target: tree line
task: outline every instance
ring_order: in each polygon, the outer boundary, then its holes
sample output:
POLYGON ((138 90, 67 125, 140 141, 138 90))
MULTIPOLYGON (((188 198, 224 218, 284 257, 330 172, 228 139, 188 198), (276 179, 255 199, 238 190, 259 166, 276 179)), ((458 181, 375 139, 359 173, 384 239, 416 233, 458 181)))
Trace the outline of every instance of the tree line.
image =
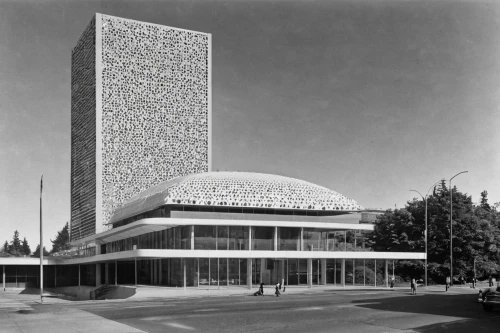
MULTIPOLYGON (((443 283, 450 274, 450 195, 452 190, 453 207, 452 212, 453 278, 457 279, 472 280, 475 266, 477 279, 485 279, 491 276, 500 276, 500 213, 497 209, 500 203, 496 203, 492 207, 488 202, 487 191, 482 191, 480 203, 474 204, 470 196, 459 191, 455 185, 451 191, 443 180, 427 198, 428 234, 428 273, 429 283, 443 283)), ((374 232, 368 235, 367 241, 375 251, 400 252, 425 252, 425 201, 421 198, 414 198, 401 209, 388 210, 377 218, 374 228, 374 232)), ((398 261, 396 272, 404 279, 413 277, 424 278, 424 260, 403 261, 398 261)))
MULTIPOLYGON (((20 239, 18 230, 15 230, 12 239, 10 243, 6 240, 3 246, 0 250, 0 253, 5 253, 5 254, 18 257, 23 256, 29 256, 40 257, 40 244, 38 244, 35 251, 31 255, 31 249, 25 237, 22 242, 20 239)), ((58 232, 54 240, 51 240, 52 244, 52 249, 49 253, 44 246, 43 251, 44 256, 49 256, 60 251, 69 249, 69 226, 67 221, 65 226, 58 232)))

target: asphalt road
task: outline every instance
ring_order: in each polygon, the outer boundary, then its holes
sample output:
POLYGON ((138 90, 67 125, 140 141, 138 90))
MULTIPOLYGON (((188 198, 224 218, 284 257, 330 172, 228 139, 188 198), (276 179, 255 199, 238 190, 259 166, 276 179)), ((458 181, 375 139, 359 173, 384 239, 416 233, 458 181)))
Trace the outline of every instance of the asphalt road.
MULTIPOLYGON (((475 303, 476 295, 457 292, 421 291, 415 297, 404 291, 327 291, 298 294, 284 294, 278 298, 273 295, 267 295, 263 297, 247 296, 234 296, 178 299, 151 299, 142 301, 74 303, 67 305, 147 332, 188 332, 192 331, 207 332, 445 332, 500 332, 500 308, 490 313, 484 312, 479 304, 475 303)), ((63 305, 33 306, 38 311, 54 311, 63 305)))

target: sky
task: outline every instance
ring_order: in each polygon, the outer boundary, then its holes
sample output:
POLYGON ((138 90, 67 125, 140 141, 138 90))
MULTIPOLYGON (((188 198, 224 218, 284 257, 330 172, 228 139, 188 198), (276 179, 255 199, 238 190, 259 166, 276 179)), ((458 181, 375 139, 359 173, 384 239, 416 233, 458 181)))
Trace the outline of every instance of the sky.
POLYGON ((212 34, 212 80, 213 170, 261 172, 293 177, 324 186, 354 199, 365 208, 401 208, 418 194, 408 191, 413 188, 424 194, 437 180, 448 179, 465 169, 469 172, 455 178, 452 183, 478 203, 482 191, 487 190, 490 204, 500 201, 499 148, 500 130, 500 1, 355 1, 214 1, 210 0, 154 1, 42 1, 0 1, 0 242, 10 241, 15 229, 35 249, 39 241, 39 220, 40 176, 44 177, 43 207, 44 245, 51 250, 51 240, 70 218, 70 70, 71 50, 95 12, 212 34))

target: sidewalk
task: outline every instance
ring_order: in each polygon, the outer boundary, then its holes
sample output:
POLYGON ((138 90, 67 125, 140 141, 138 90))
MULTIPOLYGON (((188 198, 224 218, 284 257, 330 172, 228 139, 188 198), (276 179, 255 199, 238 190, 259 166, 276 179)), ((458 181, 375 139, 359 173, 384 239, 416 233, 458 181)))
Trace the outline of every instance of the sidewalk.
POLYGON ((28 294, 23 294, 16 290, 10 290, 6 291, 0 291, 0 331, 3 333, 42 333, 46 332, 57 333, 91 333, 95 332, 118 333, 126 332, 131 333, 141 333, 142 331, 131 327, 90 313, 73 307, 50 307, 50 304, 71 302, 54 298, 50 298, 50 303, 46 308, 39 306, 40 302, 40 295, 28 294))
MULTIPOLYGON (((160 298, 169 299, 178 299, 212 297, 245 296, 252 296, 258 289, 257 285, 250 289, 242 286, 220 287, 214 286, 208 287, 189 287, 185 289, 181 288, 144 285, 138 285, 136 289, 135 295, 125 299, 110 299, 105 302, 116 302, 139 301, 139 300, 160 298)), ((282 295, 311 294, 317 293, 349 291, 366 292, 401 292, 410 291, 410 286, 397 286, 393 288, 365 286, 346 286, 344 287, 331 285, 323 286, 316 285, 311 288, 304 286, 287 286, 285 291, 281 290, 282 295)), ((40 304, 39 289, 33 289, 27 292, 19 290, 12 290, 4 292, 0 292, 0 300, 3 294, 11 295, 10 298, 28 304, 40 304)), ((75 303, 80 302, 103 302, 101 301, 76 301, 67 296, 44 298, 43 304, 75 303)), ((462 285, 449 288, 448 293, 461 293, 474 294, 478 293, 481 287, 471 288, 467 285, 462 285)), ((426 287, 419 286, 417 291, 424 292, 446 292, 445 285, 435 285, 426 287)), ((275 286, 264 286, 264 296, 274 295, 275 290, 275 286)), ((48 291, 44 294, 58 295, 48 291)), ((2 302, 0 301, 0 309, 2 308, 2 302)), ((132 289, 136 286, 128 286, 132 289)))

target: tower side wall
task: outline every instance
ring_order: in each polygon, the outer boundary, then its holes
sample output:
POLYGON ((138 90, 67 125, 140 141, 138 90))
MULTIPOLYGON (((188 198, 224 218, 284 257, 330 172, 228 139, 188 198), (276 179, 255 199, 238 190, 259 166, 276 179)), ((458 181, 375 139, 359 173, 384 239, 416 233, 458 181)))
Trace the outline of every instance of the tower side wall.
POLYGON ((93 18, 81 36, 72 52, 71 69, 71 224, 70 233, 73 241, 95 233, 96 225, 96 77, 95 36, 95 18, 93 18))

